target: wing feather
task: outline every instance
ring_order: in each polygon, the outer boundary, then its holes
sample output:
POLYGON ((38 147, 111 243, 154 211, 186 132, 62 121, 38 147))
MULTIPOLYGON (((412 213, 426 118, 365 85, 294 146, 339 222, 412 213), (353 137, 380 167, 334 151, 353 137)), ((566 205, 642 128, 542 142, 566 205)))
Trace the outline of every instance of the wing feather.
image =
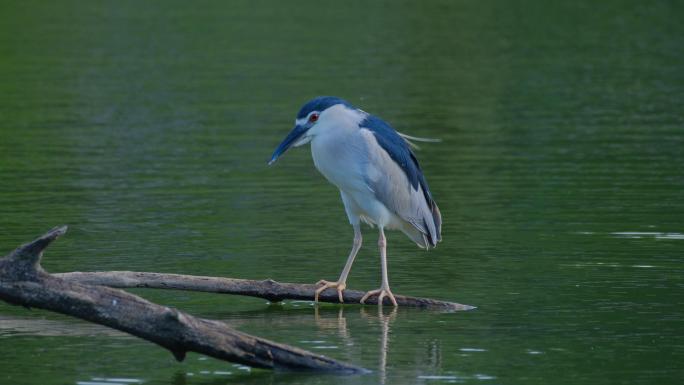
POLYGON ((382 151, 370 151, 367 178, 366 182, 377 198, 390 210, 421 234, 417 234, 410 229, 404 229, 405 233, 421 246, 426 247, 434 247, 441 239, 441 215, 431 194, 418 162, 405 139, 401 136, 390 126, 379 118, 369 115, 360 125, 367 131, 363 133, 371 150, 380 147, 382 151))

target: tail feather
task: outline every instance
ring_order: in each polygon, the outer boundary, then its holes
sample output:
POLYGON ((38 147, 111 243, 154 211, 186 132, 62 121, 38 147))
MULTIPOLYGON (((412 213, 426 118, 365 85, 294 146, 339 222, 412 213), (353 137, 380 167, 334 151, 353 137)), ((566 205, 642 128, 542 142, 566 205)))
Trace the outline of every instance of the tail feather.
POLYGON ((442 223, 441 214, 436 204, 433 203, 431 210, 431 217, 425 217, 420 225, 418 223, 406 222, 402 229, 404 233, 420 247, 428 249, 436 247, 437 243, 441 241, 441 225, 442 223))
POLYGON ((412 224, 406 223, 401 230, 415 243, 421 248, 427 249, 431 247, 431 243, 425 233, 420 230, 412 224))
POLYGON ((436 246, 436 243, 442 241, 441 230, 442 222, 441 213, 436 203, 434 201, 433 204, 431 208, 431 210, 436 231, 436 235, 437 236, 432 238, 435 239, 436 237, 436 242, 435 241, 433 247, 436 246))

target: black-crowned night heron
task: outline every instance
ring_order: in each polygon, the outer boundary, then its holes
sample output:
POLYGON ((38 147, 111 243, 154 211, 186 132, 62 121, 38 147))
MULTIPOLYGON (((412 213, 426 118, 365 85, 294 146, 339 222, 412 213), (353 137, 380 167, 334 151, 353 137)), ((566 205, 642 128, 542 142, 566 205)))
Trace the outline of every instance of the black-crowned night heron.
POLYGON ((346 281, 354 260, 362 244, 360 220, 379 228, 378 244, 381 258, 382 283, 379 289, 367 292, 362 299, 362 304, 369 296, 379 294, 377 303, 381 304, 386 295, 396 307, 397 303, 390 289, 387 268, 385 229, 400 229, 421 248, 435 247, 441 239, 441 214, 432 196, 418 162, 410 147, 409 139, 419 139, 398 133, 384 121, 355 107, 345 100, 335 97, 326 96, 312 99, 301 108, 296 118, 295 126, 273 153, 269 164, 273 163, 292 146, 299 146, 311 142, 312 157, 316 168, 333 184, 339 188, 346 212, 354 231, 353 246, 338 281, 332 282, 320 280, 315 299, 326 288, 336 288, 340 302, 344 302, 342 292, 346 287, 346 281))

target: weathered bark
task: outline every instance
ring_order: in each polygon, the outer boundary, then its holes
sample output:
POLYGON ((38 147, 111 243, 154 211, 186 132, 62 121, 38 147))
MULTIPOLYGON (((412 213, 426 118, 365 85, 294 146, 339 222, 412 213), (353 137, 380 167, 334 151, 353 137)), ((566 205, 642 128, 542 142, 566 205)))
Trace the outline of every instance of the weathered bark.
MULTIPOLYGON (((58 277, 75 282, 119 288, 143 288, 172 289, 242 295, 263 298, 273 302, 277 302, 285 299, 306 300, 313 300, 316 285, 312 284, 282 283, 271 280, 253 280, 159 273, 122 271, 110 271, 106 272, 74 272, 53 274, 58 277)), ((472 306, 438 300, 405 296, 394 294, 399 306, 426 308, 448 311, 471 310, 472 306)), ((351 290, 344 290, 343 295, 344 303, 353 304, 358 304, 365 293, 361 291, 351 290)), ((320 294, 318 301, 340 303, 335 289, 327 289, 320 294)), ((377 296, 367 299, 366 304, 377 304, 377 296)), ((390 299, 386 298, 383 303, 391 305, 390 299)))
POLYGON ((56 277, 45 272, 40 265, 43 250, 55 239, 66 232, 66 227, 59 227, 52 230, 36 240, 20 247, 4 258, 0 259, 0 299, 13 304, 44 309, 72 316, 120 330, 155 343, 171 351, 179 361, 184 359, 186 352, 192 351, 225 360, 262 368, 298 370, 318 370, 354 373, 363 372, 364 369, 303 350, 256 337, 235 330, 221 322, 199 318, 171 308, 155 304, 125 291, 80 283, 56 277))

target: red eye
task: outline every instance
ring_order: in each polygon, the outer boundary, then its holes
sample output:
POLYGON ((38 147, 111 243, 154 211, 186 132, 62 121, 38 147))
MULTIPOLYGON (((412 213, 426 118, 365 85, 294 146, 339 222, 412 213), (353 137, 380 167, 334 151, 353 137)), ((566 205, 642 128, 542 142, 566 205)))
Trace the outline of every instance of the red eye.
POLYGON ((314 113, 310 116, 309 121, 312 122, 312 123, 317 121, 319 116, 317 116, 319 115, 314 113))

